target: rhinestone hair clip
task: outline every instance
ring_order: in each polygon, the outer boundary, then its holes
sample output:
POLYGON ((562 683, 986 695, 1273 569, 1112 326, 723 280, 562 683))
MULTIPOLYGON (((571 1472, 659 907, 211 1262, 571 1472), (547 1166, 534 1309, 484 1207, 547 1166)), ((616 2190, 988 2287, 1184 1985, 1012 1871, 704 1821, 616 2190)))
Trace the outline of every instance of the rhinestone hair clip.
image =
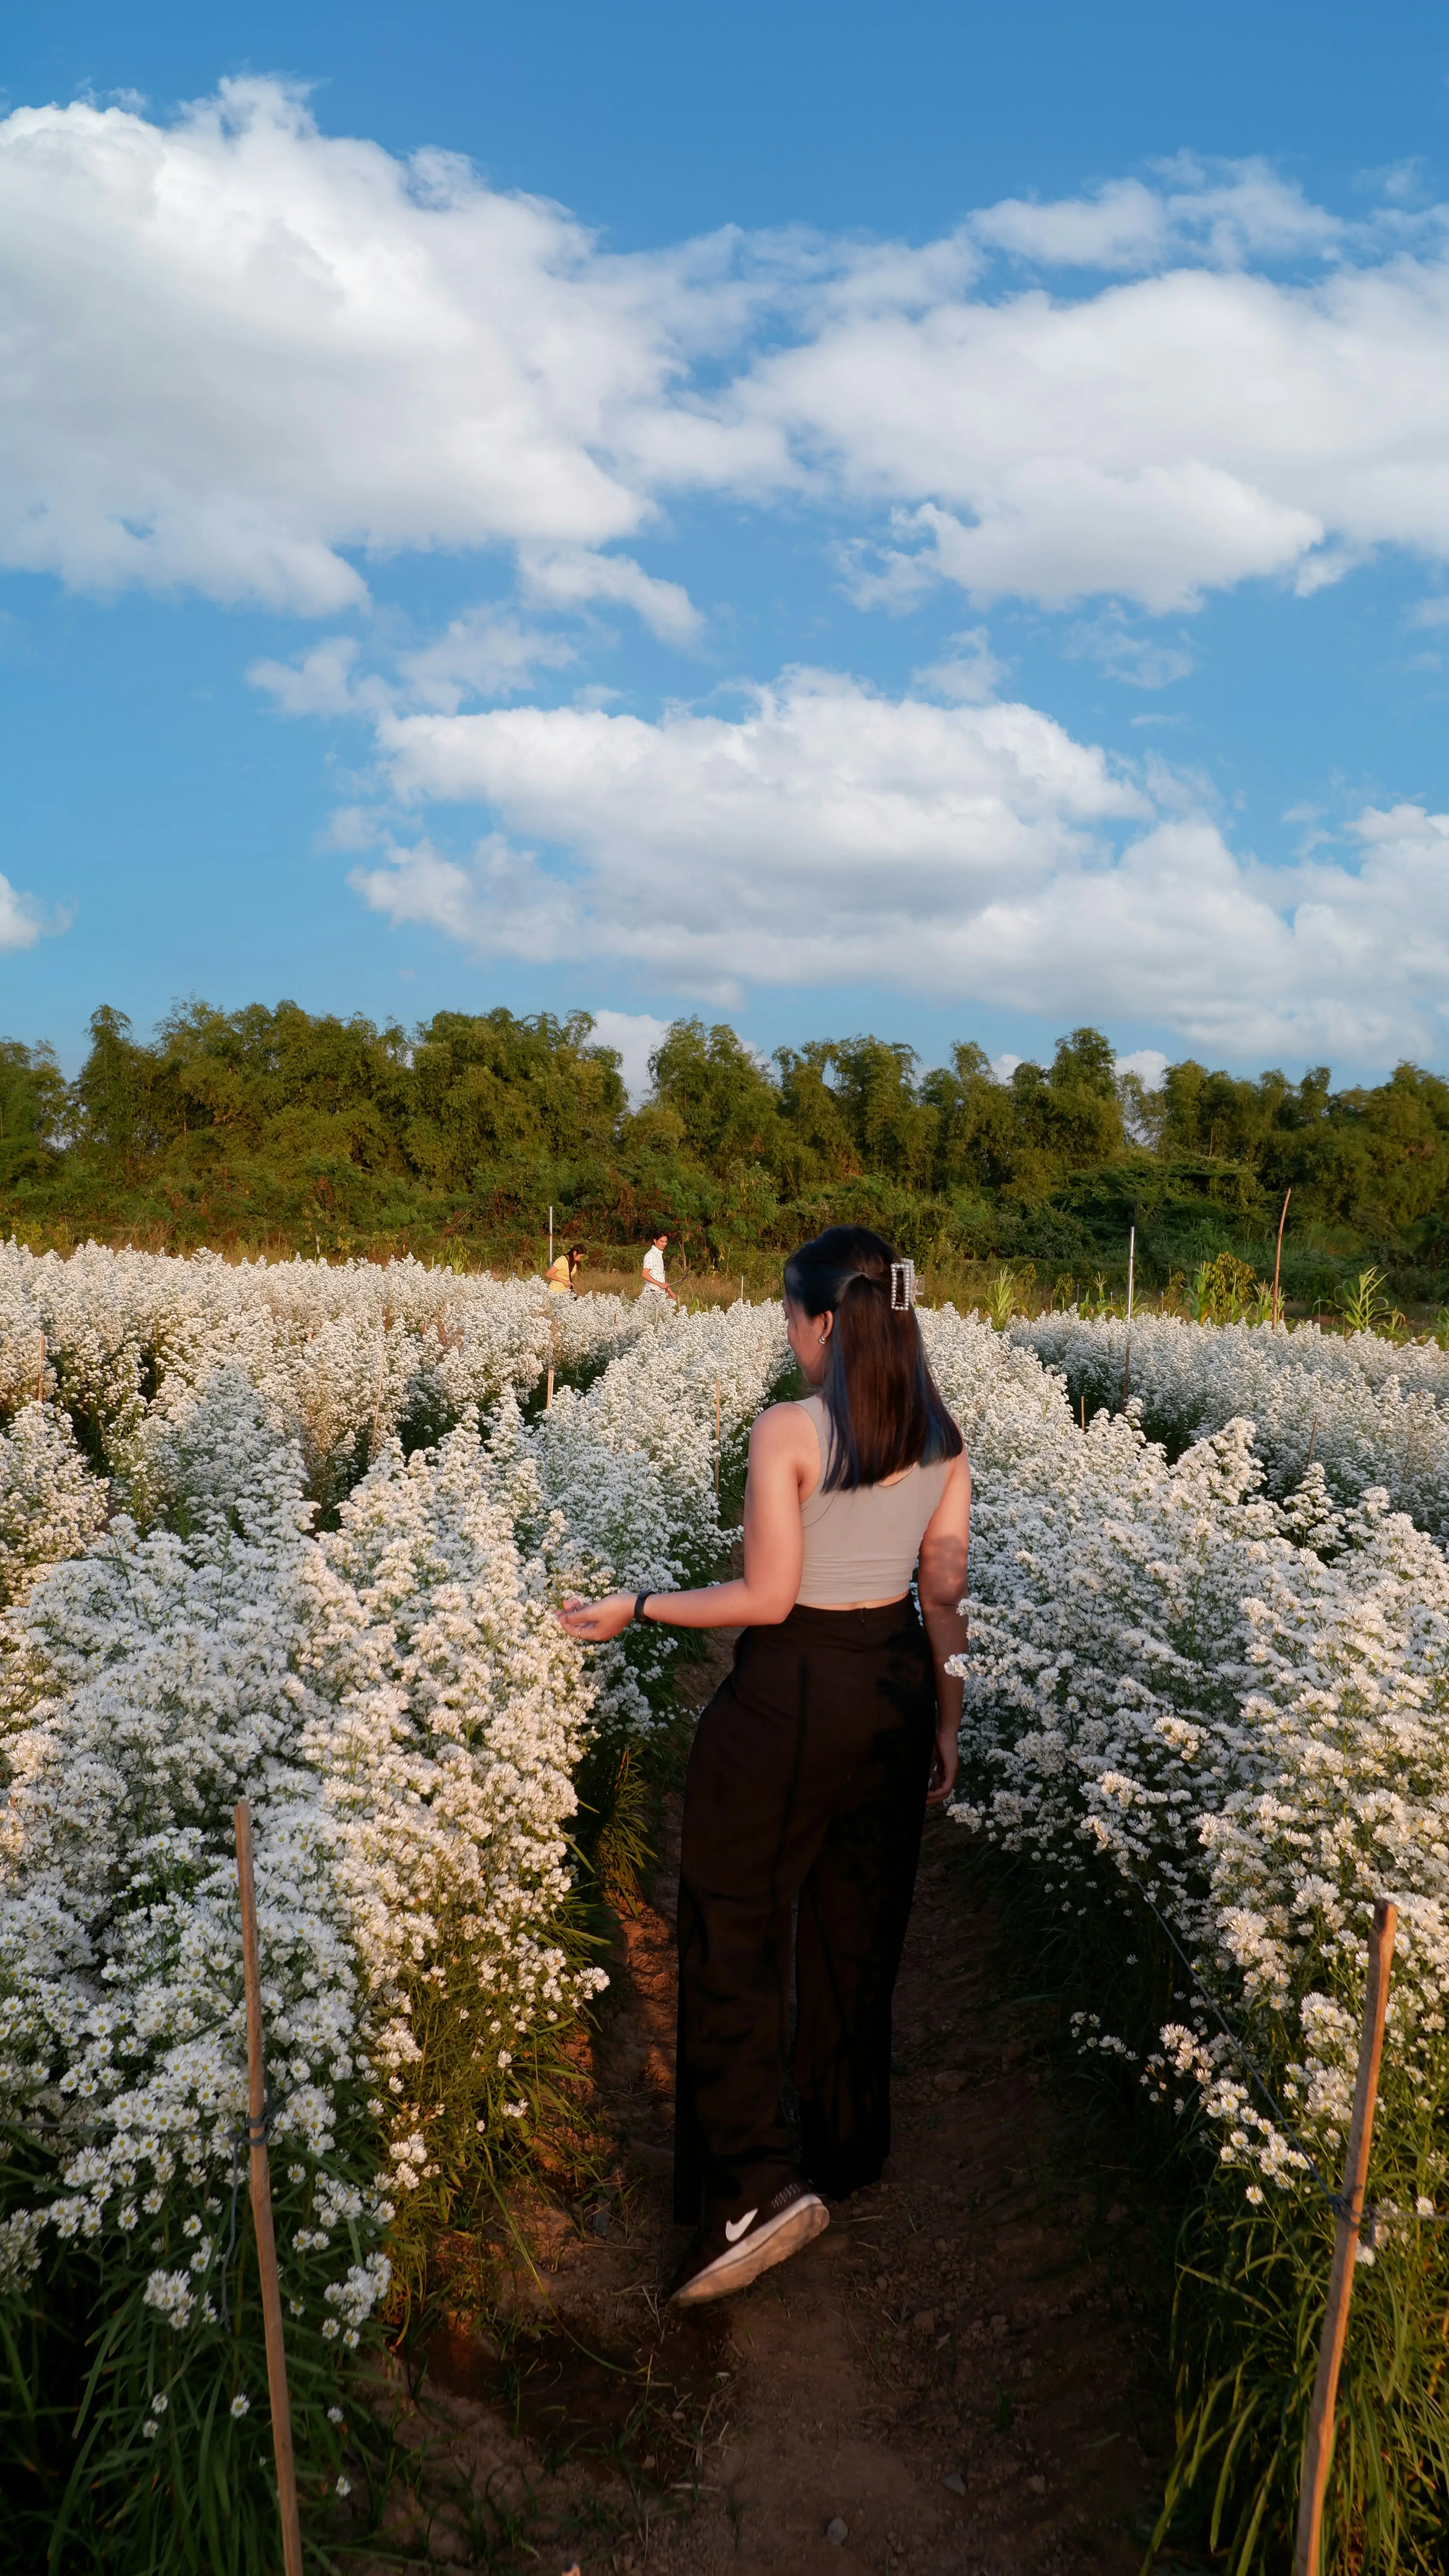
POLYGON ((915 1297, 915 1266, 912 1260, 894 1261, 891 1266, 891 1311, 908 1311, 913 1308, 915 1297))

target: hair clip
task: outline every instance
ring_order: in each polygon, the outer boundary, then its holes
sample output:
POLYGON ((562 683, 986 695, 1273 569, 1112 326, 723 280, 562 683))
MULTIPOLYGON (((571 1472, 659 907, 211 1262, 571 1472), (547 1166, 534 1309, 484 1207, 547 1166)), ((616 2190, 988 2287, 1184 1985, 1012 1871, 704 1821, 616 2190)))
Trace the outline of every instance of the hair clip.
POLYGON ((891 1266, 891 1311, 908 1311, 914 1306, 915 1290, 915 1266, 913 1260, 894 1261, 891 1266))

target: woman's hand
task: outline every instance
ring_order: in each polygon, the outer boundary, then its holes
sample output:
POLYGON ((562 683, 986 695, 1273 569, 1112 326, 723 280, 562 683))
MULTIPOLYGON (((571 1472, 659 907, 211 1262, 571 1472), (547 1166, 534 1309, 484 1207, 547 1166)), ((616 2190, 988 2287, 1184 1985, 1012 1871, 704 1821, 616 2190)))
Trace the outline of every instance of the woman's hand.
POLYGON ((930 1806, 942 1805, 949 1799, 954 1788, 959 1763, 958 1724, 954 1718, 941 1723, 937 1734, 926 1802, 930 1806))
POLYGON ((558 1613, 558 1623, 566 1633, 580 1642, 597 1643, 610 1641, 620 1635, 633 1619, 636 1595, 625 1592, 616 1592, 599 1601, 589 1602, 575 1596, 566 1596, 558 1613))

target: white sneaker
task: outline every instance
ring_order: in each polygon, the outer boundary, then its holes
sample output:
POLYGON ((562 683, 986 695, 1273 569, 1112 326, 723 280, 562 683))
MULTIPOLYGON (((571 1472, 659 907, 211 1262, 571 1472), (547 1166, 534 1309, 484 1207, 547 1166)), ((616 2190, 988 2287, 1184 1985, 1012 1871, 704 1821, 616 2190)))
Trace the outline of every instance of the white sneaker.
POLYGON ((829 2215, 820 2197, 802 2182, 789 2182, 762 2206, 752 2206, 731 2219, 720 2218, 699 2230, 682 2263, 669 2295, 680 2307, 700 2304, 737 2292, 817 2238, 829 2224, 829 2215))

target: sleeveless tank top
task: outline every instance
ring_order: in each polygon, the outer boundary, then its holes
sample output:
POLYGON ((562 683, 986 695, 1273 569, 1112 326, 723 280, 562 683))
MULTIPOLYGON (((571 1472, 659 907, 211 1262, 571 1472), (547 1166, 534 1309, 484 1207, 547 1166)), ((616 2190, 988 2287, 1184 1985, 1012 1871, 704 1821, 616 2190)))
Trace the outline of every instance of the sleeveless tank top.
MULTIPOLYGON (((804 1559, 798 1606, 828 1609, 899 1599, 909 1590, 922 1536, 940 1501, 952 1462, 947 1458, 929 1466, 915 1465, 891 1483, 822 1493, 820 1483, 801 1506, 804 1559)), ((815 1429, 821 1459, 821 1484, 827 1471, 832 1429, 823 1397, 815 1393, 801 1404, 815 1429)))

